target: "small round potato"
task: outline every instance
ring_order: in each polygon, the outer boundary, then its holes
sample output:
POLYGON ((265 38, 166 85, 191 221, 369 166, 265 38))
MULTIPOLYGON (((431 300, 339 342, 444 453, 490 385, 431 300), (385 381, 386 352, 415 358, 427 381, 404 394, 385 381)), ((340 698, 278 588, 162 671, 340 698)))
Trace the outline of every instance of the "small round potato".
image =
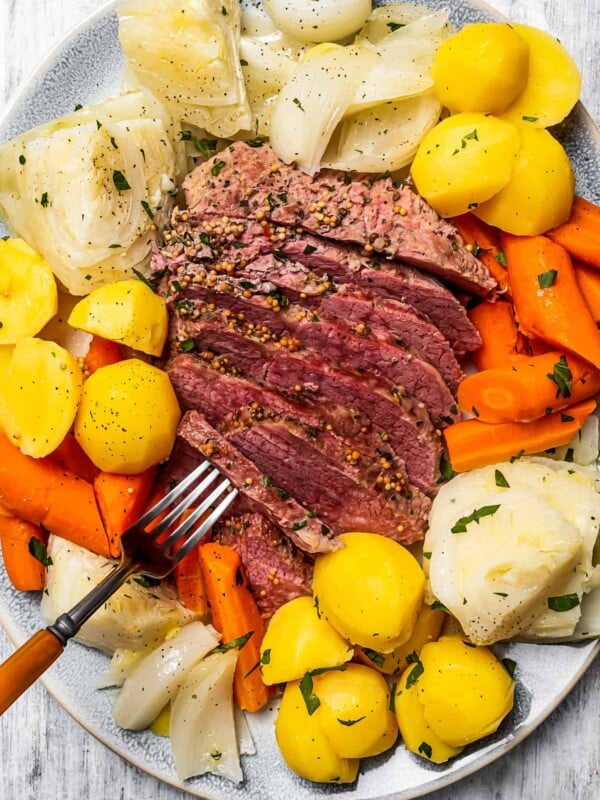
POLYGON ((472 210, 495 195, 509 183, 520 144, 519 134, 515 126, 496 117, 477 113, 464 113, 446 118, 426 134, 422 140, 412 165, 411 174, 418 191, 438 213, 444 216, 454 216, 472 210))
POLYGON ((525 41, 506 23, 476 23, 469 24, 441 44, 432 63, 431 70, 437 96, 443 104, 454 112, 485 112, 498 113, 504 111, 526 87, 528 72, 529 49, 525 41))
POLYGON ((172 450, 180 417, 180 409, 170 380, 165 372, 138 359, 129 359, 99 369, 84 383, 79 410, 75 420, 74 433, 81 447, 96 466, 103 471, 125 474, 137 474, 166 459, 172 450))
POLYGON ((381 535, 357 532, 344 534, 339 537, 345 547, 321 556, 316 559, 313 581, 313 593, 319 604, 320 611, 336 630, 351 642, 381 653, 390 652, 405 642, 411 635, 422 604, 425 579, 422 569, 411 553, 399 544, 381 535))
POLYGON ((562 145, 546 130, 534 127, 520 130, 521 145, 514 163, 514 169, 509 182, 499 193, 473 210, 474 215, 486 222, 512 234, 528 236, 541 234, 565 222, 569 216, 574 196, 574 176, 569 159, 562 145))
POLYGON ((335 667, 351 659, 354 651, 321 615, 312 597, 299 597, 281 606, 274 614, 261 644, 261 668, 263 680, 267 686, 302 678, 305 673, 318 668, 335 667))

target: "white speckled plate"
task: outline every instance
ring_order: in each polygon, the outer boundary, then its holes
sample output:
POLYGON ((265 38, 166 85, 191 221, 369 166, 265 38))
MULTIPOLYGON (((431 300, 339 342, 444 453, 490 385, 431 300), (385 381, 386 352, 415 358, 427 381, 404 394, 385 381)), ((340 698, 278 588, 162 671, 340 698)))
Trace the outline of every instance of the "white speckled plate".
MULTIPOLYGON (((543 721, 571 689, 594 658, 599 646, 593 643, 573 646, 510 645, 499 649, 517 662, 517 688, 515 709, 494 736, 471 748, 445 766, 436 766, 412 755, 400 745, 390 754, 364 761, 358 783, 349 787, 330 787, 311 784, 292 775, 284 766, 273 737, 273 710, 253 716, 250 721, 259 755, 244 759, 245 782, 238 787, 211 776, 181 783, 174 772, 168 741, 146 732, 136 733, 120 730, 112 720, 108 693, 94 690, 94 679, 106 669, 107 657, 74 643, 43 679, 45 686, 78 722, 109 747, 136 766, 169 783, 209 800, 281 800, 314 800, 328 794, 342 794, 352 800, 407 800, 448 785, 489 763, 520 742, 543 721)), ((118 41, 114 1, 83 22, 46 58, 22 88, 0 122, 0 141, 72 110, 76 104, 96 101, 117 92, 123 60, 118 41)), ((598 202, 600 198, 600 176, 598 172, 600 145, 597 128, 580 105, 558 132, 575 166, 578 192, 598 202)), ((0 566, 0 621, 16 645, 21 643, 40 626, 39 598, 14 591, 0 566)), ((443 0, 423 0, 431 7, 453 6, 452 17, 455 24, 499 18, 498 14, 477 0, 448 3, 443 0)))

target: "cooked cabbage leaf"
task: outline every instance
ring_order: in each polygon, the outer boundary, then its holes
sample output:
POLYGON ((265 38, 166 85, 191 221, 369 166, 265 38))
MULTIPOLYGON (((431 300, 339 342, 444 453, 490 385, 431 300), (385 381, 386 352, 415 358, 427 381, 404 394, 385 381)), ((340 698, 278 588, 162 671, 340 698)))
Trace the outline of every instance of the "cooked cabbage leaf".
MULTIPOLYGON (((137 582, 135 575, 127 581, 84 625, 75 639, 83 643, 111 654, 119 648, 134 650, 153 649, 162 642, 169 632, 195 619, 196 615, 179 603, 173 590, 164 583, 156 586, 148 586, 146 581, 137 582)), ((41 611, 42 617, 51 624, 61 614, 69 610, 78 602, 114 568, 115 562, 108 560, 62 538, 52 535, 49 540, 47 553, 52 562, 47 568, 46 589, 42 596, 41 611)))
POLYGON ((157 229, 168 219, 172 203, 168 191, 173 188, 181 165, 178 130, 161 104, 148 91, 140 91, 92 105, 27 132, 0 147, 0 212, 10 229, 41 254, 70 294, 84 295, 101 285, 134 276, 133 269, 144 270, 157 229))
POLYGON ((118 9, 120 41, 129 65, 143 85, 149 87, 177 119, 197 126, 219 136, 227 137, 250 127, 250 114, 239 57, 241 14, 239 3, 234 0, 125 0, 118 9))

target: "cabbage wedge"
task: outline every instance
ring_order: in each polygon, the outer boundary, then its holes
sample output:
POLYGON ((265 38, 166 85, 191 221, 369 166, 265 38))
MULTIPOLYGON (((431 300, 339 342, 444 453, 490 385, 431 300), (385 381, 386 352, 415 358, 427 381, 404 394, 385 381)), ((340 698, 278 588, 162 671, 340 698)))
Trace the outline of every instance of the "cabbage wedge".
MULTIPOLYGON (((148 586, 145 580, 132 577, 87 621, 76 637, 77 641, 111 654, 120 648, 135 650, 153 649, 161 643, 169 632, 195 619, 197 615, 185 608, 176 598, 175 592, 166 585, 148 586)), ((41 603, 41 615, 49 623, 53 623, 59 615, 69 610, 114 569, 115 563, 57 536, 51 535, 49 541, 47 553, 52 562, 47 568, 46 586, 41 603)))
POLYGON ((0 147, 0 213, 10 229, 43 256, 65 288, 72 294, 84 295, 101 285, 134 276, 133 268, 144 271, 157 228, 167 221, 171 208, 168 188, 174 187, 181 164, 177 129, 162 105, 148 92, 139 91, 96 105, 92 105, 27 132, 0 147))
POLYGON ((125 0, 118 9, 120 41, 131 68, 141 83, 151 89, 177 119, 204 129, 217 136, 230 137, 239 130, 250 128, 250 114, 239 57, 241 14, 238 0, 125 0))

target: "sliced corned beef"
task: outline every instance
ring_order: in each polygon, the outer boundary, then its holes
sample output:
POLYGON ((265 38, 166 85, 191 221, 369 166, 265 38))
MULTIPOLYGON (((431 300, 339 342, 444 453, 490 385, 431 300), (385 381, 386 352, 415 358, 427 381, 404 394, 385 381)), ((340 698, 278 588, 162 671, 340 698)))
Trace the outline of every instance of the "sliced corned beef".
POLYGON ((330 552, 338 546, 336 540, 332 538, 329 526, 290 496, 266 476, 231 443, 224 438, 209 424, 204 416, 195 410, 184 413, 177 434, 221 470, 241 492, 246 503, 252 511, 262 514, 285 533, 296 546, 308 553, 330 552))
POLYGON ((390 178, 375 178, 362 175, 345 175, 328 169, 312 177, 280 161, 268 144, 255 149, 242 142, 236 142, 189 174, 184 183, 187 205, 194 214, 269 219, 275 224, 304 229, 329 239, 360 244, 368 251, 412 263, 439 276, 464 290, 485 296, 493 291, 496 284, 483 264, 469 253, 456 229, 437 215, 424 200, 404 184, 395 186, 390 178))
POLYGON ((297 597, 310 595, 313 569, 311 562, 284 537, 276 526, 260 514, 246 514, 224 520, 216 525, 212 537, 223 544, 234 548, 238 553, 245 569, 252 593, 262 614, 269 616, 285 603, 297 597))
POLYGON ((289 291, 317 297, 328 290, 335 291, 346 284, 365 287, 375 294, 404 302, 426 316, 448 340, 457 355, 476 350, 481 344, 480 338, 462 306, 450 291, 434 278, 405 265, 384 259, 377 260, 362 254, 353 246, 326 240, 295 229, 262 225, 252 220, 228 219, 221 220, 195 218, 186 212, 173 214, 173 229, 166 234, 167 242, 164 250, 154 252, 153 268, 158 272, 166 270, 175 275, 182 269, 192 273, 196 264, 203 264, 215 280, 222 275, 232 275, 252 281, 268 281, 273 267, 278 286, 283 282, 289 291), (273 253, 277 263, 265 262, 259 256, 273 253), (302 267, 306 267, 308 273, 302 272, 302 267))
MULTIPOLYGON (((439 474, 440 442, 425 410, 413 406, 400 396, 394 395, 380 382, 367 376, 357 376, 326 364, 314 354, 302 353, 291 353, 268 342, 249 338, 233 326, 224 325, 222 319, 194 319, 194 336, 199 350, 211 350, 227 357, 229 364, 255 379, 288 394, 300 402, 304 398, 343 406, 364 415, 389 437, 394 450, 405 462, 410 482, 427 493, 434 492, 439 474)), ((186 340, 190 332, 187 323, 181 331, 175 323, 174 336, 179 341, 186 340)))
POLYGON ((458 418, 455 400, 438 371, 431 365, 392 341, 388 334, 370 328, 362 323, 353 328, 334 320, 322 319, 319 314, 288 303, 284 295, 276 292, 266 297, 243 289, 244 281, 222 278, 218 284, 222 291, 212 290, 203 283, 192 283, 180 294, 188 300, 197 298, 192 308, 202 311, 197 322, 189 307, 182 307, 180 300, 178 310, 185 321, 182 326, 188 337, 196 338, 195 329, 206 315, 217 317, 221 314, 222 322, 230 328, 235 327, 247 336, 295 351, 312 350, 333 365, 343 365, 346 369, 377 376, 392 388, 422 404, 434 419, 453 422, 458 418), (216 309, 208 311, 208 303, 214 304, 216 309), (197 297, 203 298, 204 303, 198 303, 197 297))

